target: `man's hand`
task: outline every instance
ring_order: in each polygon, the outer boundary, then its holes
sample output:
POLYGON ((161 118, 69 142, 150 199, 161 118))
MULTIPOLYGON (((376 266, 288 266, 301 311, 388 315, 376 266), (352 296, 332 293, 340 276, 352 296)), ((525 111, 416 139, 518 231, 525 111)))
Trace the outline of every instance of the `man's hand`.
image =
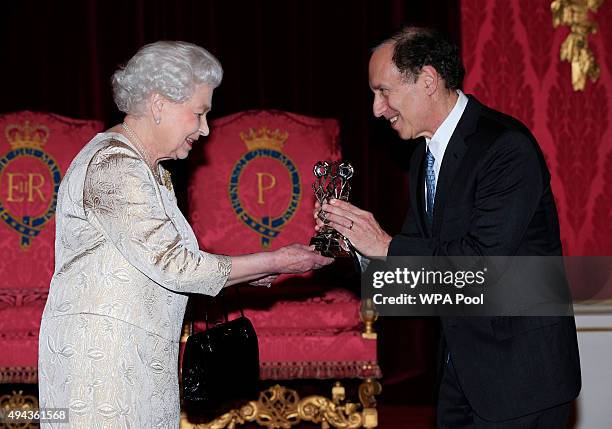
POLYGON ((389 245, 392 237, 384 231, 371 213, 360 209, 347 202, 340 200, 334 199, 320 207, 318 201, 315 205, 314 216, 316 220, 315 230, 319 231, 325 224, 333 228, 349 239, 352 244, 362 255, 370 257, 383 257, 387 255, 389 245))

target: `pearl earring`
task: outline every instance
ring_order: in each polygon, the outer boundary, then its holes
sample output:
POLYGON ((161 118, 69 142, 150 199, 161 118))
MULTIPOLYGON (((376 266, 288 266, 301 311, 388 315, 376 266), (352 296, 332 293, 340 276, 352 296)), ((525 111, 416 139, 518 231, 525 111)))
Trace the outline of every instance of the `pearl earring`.
POLYGON ((161 120, 160 118, 155 118, 155 122, 158 126, 160 124, 161 120))

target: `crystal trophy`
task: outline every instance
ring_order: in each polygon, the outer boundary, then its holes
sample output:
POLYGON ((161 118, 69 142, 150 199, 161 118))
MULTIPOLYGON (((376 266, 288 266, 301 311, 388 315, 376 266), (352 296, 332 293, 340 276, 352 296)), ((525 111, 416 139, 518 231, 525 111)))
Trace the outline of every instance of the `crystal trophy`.
MULTIPOLYGON (((315 178, 313 189, 317 201, 322 205, 332 199, 336 199, 348 201, 351 188, 350 183, 354 170, 350 163, 341 161, 320 161, 315 164, 313 171, 315 178)), ((356 256, 355 251, 349 240, 331 227, 324 225, 318 233, 311 239, 310 244, 324 256, 331 257, 350 257, 356 260, 356 256)), ((326 213, 320 210, 319 217, 323 222, 327 224, 326 213)))

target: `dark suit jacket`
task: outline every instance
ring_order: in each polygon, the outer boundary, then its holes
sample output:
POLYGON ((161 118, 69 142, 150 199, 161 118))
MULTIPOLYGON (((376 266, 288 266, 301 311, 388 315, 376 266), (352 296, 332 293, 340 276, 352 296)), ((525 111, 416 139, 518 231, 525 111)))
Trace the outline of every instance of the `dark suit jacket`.
MULTIPOLYGON (((436 189, 434 217, 431 229, 426 222, 424 206, 424 141, 418 145, 411 160, 410 173, 410 204, 402 232, 393 238, 387 255, 447 255, 451 256, 474 255, 562 255, 557 213, 550 185, 550 175, 542 153, 535 139, 523 124, 515 119, 486 107, 471 96, 465 110, 449 142, 442 163, 436 189)), ((443 345, 450 352, 460 383, 471 406, 480 417, 494 421, 510 419, 570 401, 578 395, 581 383, 576 331, 573 317, 477 317, 457 318, 441 317, 443 345)))

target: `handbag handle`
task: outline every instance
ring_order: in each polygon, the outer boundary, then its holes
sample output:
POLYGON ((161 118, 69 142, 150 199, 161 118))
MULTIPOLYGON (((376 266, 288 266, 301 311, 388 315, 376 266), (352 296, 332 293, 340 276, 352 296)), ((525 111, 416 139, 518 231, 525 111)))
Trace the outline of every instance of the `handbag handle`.
MULTIPOLYGON (((225 298, 225 288, 223 288, 218 295, 220 299, 224 317, 224 321, 227 323, 229 320, 227 308, 225 298)), ((245 317, 241 300, 240 296, 239 287, 238 285, 232 288, 236 291, 236 295, 239 309, 241 317, 245 317)), ((209 329, 208 314, 208 300, 204 312, 204 317, 207 331, 209 329)), ((191 330, 193 333, 193 320, 191 323, 192 327, 191 330)))

